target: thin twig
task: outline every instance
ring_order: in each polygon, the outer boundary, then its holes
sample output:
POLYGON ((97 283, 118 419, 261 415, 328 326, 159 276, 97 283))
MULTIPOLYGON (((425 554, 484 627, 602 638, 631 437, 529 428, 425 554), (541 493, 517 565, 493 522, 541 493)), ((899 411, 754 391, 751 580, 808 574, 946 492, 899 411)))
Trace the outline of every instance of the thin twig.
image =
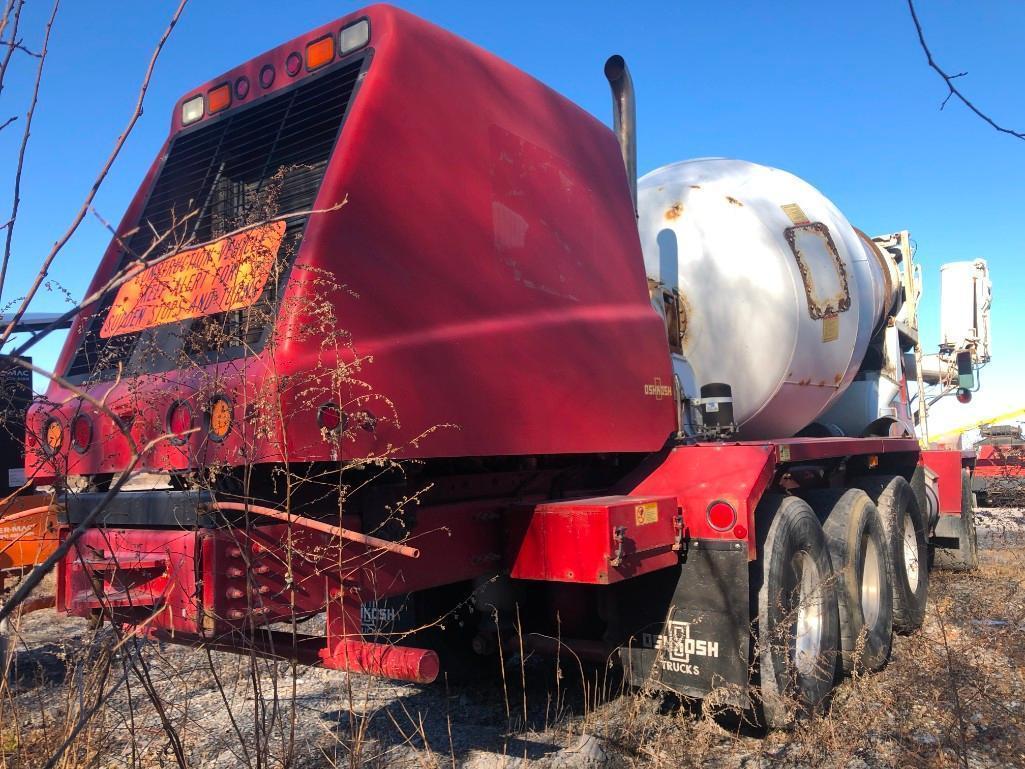
POLYGON ((940 110, 944 108, 951 97, 955 97, 986 123, 999 132, 1007 134, 1025 141, 1025 132, 1020 132, 1000 125, 974 105, 956 86, 953 81, 967 74, 967 72, 961 72, 951 75, 941 68, 936 62, 926 42, 923 30, 915 9, 913 0, 908 0, 908 7, 915 26, 920 44, 927 57, 928 65, 942 77, 948 88, 948 93, 941 105, 940 110))

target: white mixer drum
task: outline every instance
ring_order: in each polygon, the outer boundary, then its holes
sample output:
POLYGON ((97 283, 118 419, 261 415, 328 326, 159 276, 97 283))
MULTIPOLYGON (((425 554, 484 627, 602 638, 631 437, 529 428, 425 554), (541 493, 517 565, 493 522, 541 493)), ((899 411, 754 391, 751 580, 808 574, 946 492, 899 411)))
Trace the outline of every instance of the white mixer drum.
POLYGON ((696 398, 702 385, 719 381, 732 387, 735 420, 743 439, 790 437, 815 420, 845 389, 856 374, 873 333, 892 305, 896 280, 888 258, 855 231, 842 214, 816 189, 789 173, 736 159, 702 159, 671 164, 647 174, 639 181, 639 229, 648 278, 679 290, 683 312, 682 355, 673 357, 685 398, 696 398))

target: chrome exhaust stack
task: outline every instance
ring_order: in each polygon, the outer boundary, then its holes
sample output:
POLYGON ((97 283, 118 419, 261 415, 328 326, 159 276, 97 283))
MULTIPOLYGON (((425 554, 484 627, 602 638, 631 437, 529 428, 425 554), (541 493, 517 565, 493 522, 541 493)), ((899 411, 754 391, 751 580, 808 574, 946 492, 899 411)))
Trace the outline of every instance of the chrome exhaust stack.
POLYGON ((604 73, 609 83, 613 101, 614 130, 619 140, 634 209, 636 217, 638 208, 637 195, 637 156, 635 98, 632 80, 624 58, 618 55, 610 56, 604 66, 604 73))

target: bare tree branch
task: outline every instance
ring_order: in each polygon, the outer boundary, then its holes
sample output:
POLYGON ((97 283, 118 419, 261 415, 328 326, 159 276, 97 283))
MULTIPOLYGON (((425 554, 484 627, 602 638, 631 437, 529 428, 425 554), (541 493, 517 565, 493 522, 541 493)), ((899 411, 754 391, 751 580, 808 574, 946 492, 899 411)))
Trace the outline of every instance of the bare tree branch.
POLYGON ((934 59, 925 39, 924 33, 916 12, 913 0, 908 0, 908 5, 917 33, 920 44, 927 57, 928 65, 942 77, 949 90, 947 95, 941 105, 940 110, 944 108, 951 97, 955 97, 986 123, 999 132, 1007 134, 1025 141, 1025 132, 1020 132, 1000 125, 974 105, 956 86, 953 81, 967 74, 967 72, 961 72, 951 75, 941 68, 934 59))
POLYGON ((136 104, 127 126, 119 137, 112 151, 89 191, 83 203, 67 231, 53 246, 44 260, 32 285, 9 323, 0 336, 0 346, 6 343, 48 274, 49 269, 58 254, 76 231, 88 212, 97 193, 142 113, 145 97, 159 56, 189 0, 180 0, 179 4, 153 52, 139 91, 136 104))
POLYGON ((48 47, 51 30, 59 8, 59 0, 55 0, 50 17, 46 25, 42 48, 37 69, 31 101, 28 109, 15 173, 11 216, 7 227, 3 257, 0 266, 0 295, 2 295, 11 251, 14 229, 20 205, 21 182, 28 142, 31 134, 31 127, 37 103, 48 47))
POLYGON ((10 25, 10 34, 8 40, 0 44, 5 45, 7 49, 0 64, 0 93, 2 93, 5 81, 6 72, 16 47, 16 42, 22 9, 24 5, 24 0, 9 0, 4 12, 2 24, 2 32, 6 32, 10 25), (17 7, 13 6, 17 1, 17 7))

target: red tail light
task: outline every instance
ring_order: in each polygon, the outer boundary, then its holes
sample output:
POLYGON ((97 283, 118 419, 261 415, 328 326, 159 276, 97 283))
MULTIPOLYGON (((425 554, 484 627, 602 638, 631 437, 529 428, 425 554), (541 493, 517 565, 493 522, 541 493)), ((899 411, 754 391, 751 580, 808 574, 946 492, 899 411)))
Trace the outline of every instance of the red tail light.
POLYGON ((72 446, 78 453, 83 453, 90 447, 93 436, 93 428, 91 419, 86 414, 79 414, 72 420, 71 429, 72 446))
POLYGON ((188 404, 183 401, 176 401, 169 410, 167 420, 167 430, 173 435, 172 442, 179 445, 185 443, 188 437, 187 432, 193 428, 194 421, 192 411, 188 404))
POLYGON ((323 429, 329 432, 334 433, 340 432, 344 427, 345 417, 337 405, 333 403, 326 403, 319 408, 318 415, 318 425, 323 429))
POLYGON ((715 530, 724 532, 730 530, 737 522, 737 514, 735 509, 728 503, 720 500, 712 503, 708 508, 706 512, 706 518, 710 526, 715 530))

